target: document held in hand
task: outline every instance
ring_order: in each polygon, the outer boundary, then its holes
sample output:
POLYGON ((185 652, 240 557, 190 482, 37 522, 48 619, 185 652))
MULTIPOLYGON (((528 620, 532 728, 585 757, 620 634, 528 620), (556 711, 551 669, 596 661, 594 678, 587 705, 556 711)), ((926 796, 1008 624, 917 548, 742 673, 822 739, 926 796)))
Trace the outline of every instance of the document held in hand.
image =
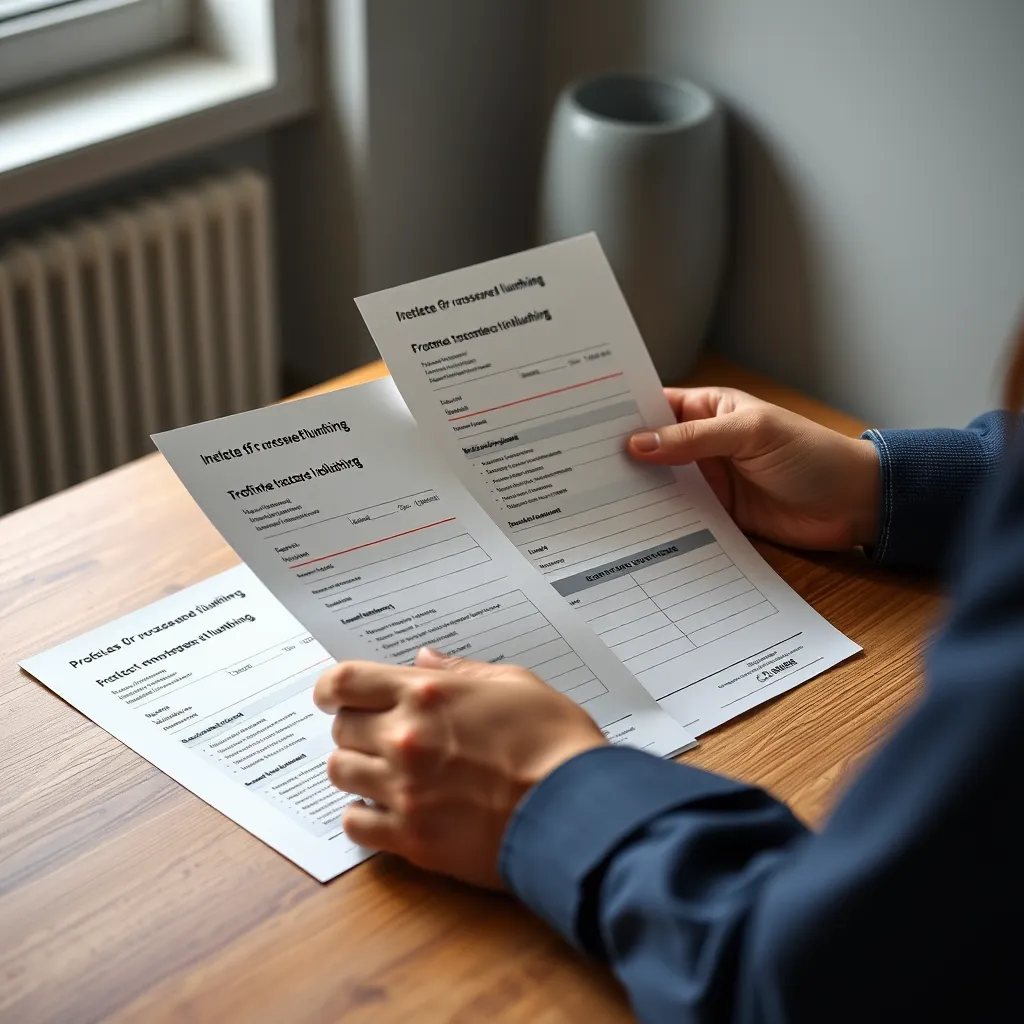
POLYGON ((518 552, 443 464, 433 456, 390 379, 161 434, 156 443, 209 518, 247 564, 33 659, 22 666, 128 745, 321 880, 329 879, 367 856, 346 838, 340 816, 351 796, 332 789, 324 765, 331 748, 330 720, 315 709, 310 696, 316 677, 332 660, 365 659, 409 665, 424 644, 473 659, 523 664, 586 709, 610 739, 666 756, 692 745, 692 737, 653 701, 636 679, 518 552))
POLYGON ((356 302, 418 426, 504 532, 606 641, 664 708, 698 735, 809 679, 860 650, 797 596, 765 563, 727 515, 696 467, 663 468, 638 465, 624 454, 626 437, 635 430, 675 422, 648 354, 595 235, 590 234, 363 297, 356 302))

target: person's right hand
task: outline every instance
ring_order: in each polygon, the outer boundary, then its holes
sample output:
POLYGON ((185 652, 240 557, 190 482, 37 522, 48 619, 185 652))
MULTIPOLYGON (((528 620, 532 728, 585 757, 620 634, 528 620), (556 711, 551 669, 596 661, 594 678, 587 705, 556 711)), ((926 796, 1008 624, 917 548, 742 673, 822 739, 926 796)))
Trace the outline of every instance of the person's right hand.
POLYGON ((641 462, 674 465, 697 462, 713 491, 742 530, 773 541, 809 549, 838 550, 876 543, 879 521, 880 470, 873 442, 853 439, 737 390, 725 388, 665 389, 665 393, 679 422, 657 430, 636 432, 628 441, 628 453, 641 462))

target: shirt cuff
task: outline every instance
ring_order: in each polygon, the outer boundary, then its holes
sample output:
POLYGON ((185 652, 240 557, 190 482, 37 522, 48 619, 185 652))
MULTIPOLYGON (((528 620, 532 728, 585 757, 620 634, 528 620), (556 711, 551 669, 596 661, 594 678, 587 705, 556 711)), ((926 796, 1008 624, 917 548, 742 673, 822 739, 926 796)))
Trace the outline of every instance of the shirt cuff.
POLYGON ((982 439, 976 431, 947 429, 917 430, 872 430, 861 435, 873 442, 878 453, 881 476, 880 527, 876 546, 867 550, 868 557, 879 564, 930 570, 943 567, 948 557, 950 544, 963 517, 965 503, 974 495, 991 462, 982 439))
POLYGON ((609 746, 589 750, 563 764, 531 790, 518 807, 508 827, 501 847, 499 867, 507 885, 522 901, 576 945, 595 956, 601 952, 586 940, 581 924, 588 879, 628 837, 660 815, 710 798, 751 788, 747 785, 688 766, 666 761, 632 748, 609 746))

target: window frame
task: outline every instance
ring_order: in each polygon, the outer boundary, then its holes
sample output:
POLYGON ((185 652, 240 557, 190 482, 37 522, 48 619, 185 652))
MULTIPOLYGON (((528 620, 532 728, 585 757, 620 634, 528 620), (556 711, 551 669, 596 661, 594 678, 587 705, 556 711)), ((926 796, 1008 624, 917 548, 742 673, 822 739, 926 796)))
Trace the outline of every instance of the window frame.
POLYGON ((315 63, 309 0, 191 0, 192 33, 184 45, 19 93, 0 100, 0 218, 111 179, 281 124, 313 108, 315 63))
POLYGON ((76 76, 187 45, 193 34, 193 9, 190 0, 0 0, 0 99, 58 83, 76 76))

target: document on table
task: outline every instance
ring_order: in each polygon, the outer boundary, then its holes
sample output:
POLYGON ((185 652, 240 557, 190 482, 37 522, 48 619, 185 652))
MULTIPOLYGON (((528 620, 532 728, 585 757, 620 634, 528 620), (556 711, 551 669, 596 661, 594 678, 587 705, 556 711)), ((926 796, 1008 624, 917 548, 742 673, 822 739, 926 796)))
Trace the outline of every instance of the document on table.
POLYGON ((333 661, 325 649, 277 601, 246 566, 240 565, 23 662, 20 666, 100 726, 170 776, 323 882, 370 855, 347 840, 340 827, 340 814, 353 797, 332 788, 323 765, 331 746, 330 721, 312 705, 311 692, 317 676, 333 661))
POLYGON ((360 298, 358 306, 423 435, 444 454, 465 485, 519 549, 584 616, 666 710, 697 735, 810 678, 860 650, 796 595, 764 562, 721 507, 696 467, 644 467, 624 455, 625 438, 634 430, 675 421, 645 347, 595 235, 590 234, 360 298))

